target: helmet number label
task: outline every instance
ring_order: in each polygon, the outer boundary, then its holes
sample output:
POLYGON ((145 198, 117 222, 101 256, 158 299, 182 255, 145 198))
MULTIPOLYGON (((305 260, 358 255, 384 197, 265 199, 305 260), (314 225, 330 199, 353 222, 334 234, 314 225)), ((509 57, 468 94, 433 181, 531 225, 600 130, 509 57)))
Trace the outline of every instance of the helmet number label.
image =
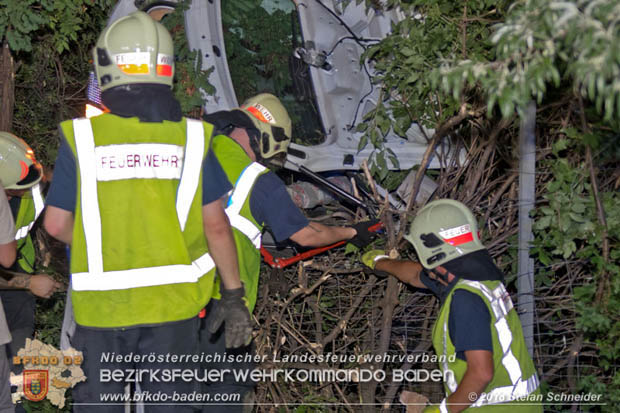
POLYGON ((122 53, 114 55, 114 59, 116 64, 123 73, 131 75, 138 75, 149 74, 150 52, 132 52, 130 53, 122 53))
POLYGON ((439 231, 439 235, 444 239, 444 241, 453 246, 457 246, 463 244, 474 241, 469 223, 461 226, 439 231))

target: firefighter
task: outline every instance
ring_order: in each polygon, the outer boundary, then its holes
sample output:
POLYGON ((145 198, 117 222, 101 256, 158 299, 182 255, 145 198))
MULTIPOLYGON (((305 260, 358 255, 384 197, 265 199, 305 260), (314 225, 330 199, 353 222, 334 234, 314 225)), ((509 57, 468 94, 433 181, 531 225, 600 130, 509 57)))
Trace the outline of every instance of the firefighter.
POLYGON ((463 204, 453 200, 444 199, 431 202, 419 211, 412 223, 406 238, 416 250, 420 262, 390 259, 382 250, 372 250, 362 256, 362 263, 380 275, 387 273, 414 287, 429 289, 438 296, 441 304, 432 337, 433 347, 438 355, 444 356, 439 366, 443 373, 446 396, 439 405, 429 406, 423 412, 453 413, 462 411, 525 412, 542 412, 542 408, 534 403, 540 394, 538 377, 532 360, 526 348, 518 315, 503 283, 503 274, 496 266, 480 239, 476 221, 471 211, 463 204))
MULTIPOLYGON (((62 286, 47 274, 34 274, 35 252, 31 231, 44 206, 44 202, 41 192, 42 168, 28 144, 13 134, 6 132, 0 132, 0 178, 11 209, 15 225, 16 259, 9 269, 21 274, 9 281, 14 285, 19 284, 27 288, 20 290, 1 290, 0 295, 13 341, 8 346, 8 354, 10 358, 25 346, 26 338, 32 338, 34 332, 35 300, 34 294, 46 299, 62 286)), ((21 367, 16 364, 12 369, 17 373, 21 367)), ((0 288, 12 288, 8 285, 0 288)))
MULTIPOLYGON (((328 245, 343 240, 348 240, 361 248, 372 240, 373 234, 367 229, 377 221, 366 221, 351 227, 328 226, 308 221, 287 193, 284 183, 268 167, 281 167, 284 162, 288 145, 291 140, 292 125, 288 113, 277 97, 266 92, 247 99, 237 110, 216 112, 205 116, 205 120, 215 125, 222 134, 213 139, 213 149, 234 188, 229 200, 226 210, 232 225, 239 254, 241 276, 245 286, 245 298, 251 312, 256 304, 260 267, 260 255, 261 235, 264 227, 268 226, 277 241, 291 240, 304 247, 315 247, 328 245)), ((234 380, 233 375, 228 375, 224 381, 219 381, 208 386, 209 393, 239 393, 246 404, 251 404, 253 382, 240 383, 234 380)), ((231 353, 216 330, 203 329, 201 335, 201 350, 209 354, 231 353)), ((207 405, 203 411, 216 412, 241 411, 241 406, 207 405)), ((213 300, 206 309, 206 325, 217 326, 209 322, 216 314, 215 309, 224 302, 213 300)), ((232 369, 250 369, 254 363, 238 363, 233 365, 232 369)), ((208 368, 231 368, 228 363, 210 364, 208 368)), ((252 349, 247 348, 238 350, 236 355, 252 349)))
MULTIPOLYGON (((172 38, 166 29, 143 12, 134 12, 111 23, 101 34, 93 51, 95 71, 102 93, 102 102, 110 112, 89 119, 85 118, 62 122, 60 127, 63 137, 47 202, 44 226, 51 235, 71 245, 70 257, 73 314, 78 325, 70 343, 84 354, 83 370, 88 379, 74 388, 75 412, 122 412, 124 405, 89 405, 80 403, 100 403, 102 393, 122 394, 129 375, 114 381, 100 376, 100 368, 127 371, 145 369, 153 374, 140 382, 141 391, 147 394, 163 394, 171 401, 174 394, 190 396, 196 389, 194 380, 167 380, 158 374, 165 371, 194 369, 192 358, 169 357, 196 354, 198 347, 199 312, 211 298, 216 268, 222 284, 222 318, 225 324, 225 341, 232 348, 248 342, 252 328, 249 313, 242 299, 244 291, 239 275, 235 244, 221 198, 232 188, 219 164, 209 149, 213 130, 212 125, 183 117, 180 105, 172 93, 174 66, 172 38), (111 354, 138 355, 130 361, 103 358, 111 354)), ((150 412, 170 412, 170 406, 152 404, 146 409, 150 412)), ((175 412, 193 412, 191 405, 181 404, 174 407, 175 412)))

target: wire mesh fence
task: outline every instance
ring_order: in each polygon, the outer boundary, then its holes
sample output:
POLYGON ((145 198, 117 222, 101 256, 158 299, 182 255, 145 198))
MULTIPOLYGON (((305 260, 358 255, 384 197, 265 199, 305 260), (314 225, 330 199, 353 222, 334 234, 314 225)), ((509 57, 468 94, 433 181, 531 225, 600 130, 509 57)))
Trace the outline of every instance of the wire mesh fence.
MULTIPOLYGON (((323 257, 284 271, 280 280, 288 282, 288 292, 281 289, 275 293, 269 279, 264 283, 256 317, 261 326, 257 351, 267 361, 259 368, 276 369, 292 372, 288 378, 283 374, 258 384, 259 411, 271 411, 274 406, 282 406, 283 411, 296 411, 300 405, 306 405, 312 411, 358 411, 363 407, 372 411, 406 411, 405 407, 398 400, 402 391, 411 391, 424 395, 432 402, 440 402, 444 397, 442 378, 431 342, 431 331, 440 305, 434 296, 402 285, 398 286, 397 305, 390 319, 386 321, 383 310, 387 299, 388 280, 366 275, 360 268, 330 257, 323 257), (362 396, 372 384, 364 381, 371 377, 376 384, 376 405, 363 406, 362 396), (381 351, 382 331, 389 329, 389 345, 386 351, 381 351)), ((597 368, 596 345, 582 340, 576 327, 577 318, 571 290, 579 285, 568 275, 555 283, 537 288, 533 357, 542 385, 545 410, 554 412, 595 410, 600 407, 588 402, 573 403, 571 397, 579 394, 578 382, 581 376, 597 368)), ((519 313, 518 294, 514 289, 511 293, 519 313)))
MULTIPOLYGON (((442 379, 431 343, 432 328, 440 305, 435 297, 399 283, 394 279, 378 278, 363 271, 354 254, 347 254, 341 249, 291 268, 277 271, 265 268, 262 274, 261 295, 255 316, 261 328, 256 340, 259 353, 267 358, 266 368, 359 372, 353 375, 308 377, 306 373, 259 382, 257 393, 260 411, 408 411, 399 400, 404 392, 415 392, 436 403, 444 398, 442 379)), ((598 403, 602 395, 583 393, 579 382, 588 375, 601 376, 596 343, 588 342, 578 324, 580 315, 576 303, 576 290, 593 282, 587 263, 575 258, 544 266, 538 260, 534 272, 534 293, 535 309, 533 325, 522 326, 533 330, 532 357, 541 381, 542 402, 546 411, 612 411, 619 407, 598 403)), ((518 172, 511 160, 501 153, 506 147, 493 140, 473 139, 467 142, 467 160, 443 159, 443 167, 435 177, 438 187, 435 197, 458 199, 470 207, 483 225, 485 245, 503 273, 517 312, 521 312, 518 279, 527 275, 518 273, 518 172)), ((544 206, 545 184, 554 176, 549 169, 540 166, 536 172, 536 206, 544 206)), ((412 214, 384 214, 383 219, 405 222, 412 214)), ((405 256, 414 252, 405 241, 395 246, 405 256)), ((550 152, 541 145, 536 157, 543 158, 550 152)), ((616 361, 609 371, 616 372, 620 363, 616 361)))

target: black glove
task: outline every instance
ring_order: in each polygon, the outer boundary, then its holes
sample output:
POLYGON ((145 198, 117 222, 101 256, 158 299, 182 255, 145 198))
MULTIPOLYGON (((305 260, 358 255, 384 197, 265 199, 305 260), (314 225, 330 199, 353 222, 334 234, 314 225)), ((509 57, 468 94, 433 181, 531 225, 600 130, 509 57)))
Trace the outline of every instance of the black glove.
POLYGON ((376 236, 376 233, 370 231, 367 229, 377 224, 379 221, 375 219, 370 220, 357 223, 352 227, 356 230, 357 234, 347 241, 359 248, 362 248, 369 244, 376 236))
POLYGON ((251 317, 243 299, 245 294, 243 286, 239 288, 230 290, 222 288, 220 302, 215 311, 209 330, 211 334, 216 333, 224 321, 226 348, 235 348, 250 344, 252 329, 251 321, 251 317))

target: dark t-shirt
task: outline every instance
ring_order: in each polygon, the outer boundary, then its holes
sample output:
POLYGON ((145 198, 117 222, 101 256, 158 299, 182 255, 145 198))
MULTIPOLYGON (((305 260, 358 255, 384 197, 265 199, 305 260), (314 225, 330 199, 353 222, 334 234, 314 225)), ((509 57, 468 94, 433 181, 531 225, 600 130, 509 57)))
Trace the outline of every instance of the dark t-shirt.
POLYGON ((457 357, 462 360, 466 360, 464 352, 470 350, 482 350, 493 351, 491 331, 490 324, 491 320, 488 308, 479 296, 469 291, 458 289, 453 294, 448 323, 448 328, 451 340, 455 347, 457 357))
MULTIPOLYGON (((448 328, 451 340, 455 347, 457 359, 465 360, 465 351, 472 350, 484 350, 493 351, 490 319, 490 314, 486 305, 478 295, 462 289, 458 289, 453 293, 448 322, 448 328)), ((480 273, 487 272, 489 280, 497 278, 492 268, 486 268, 487 261, 491 261, 487 253, 480 251, 458 260, 467 262, 458 262, 450 267, 458 268, 460 264, 469 264, 468 269, 477 269, 480 273)), ((457 283, 458 279, 453 280, 447 287, 443 287, 439 282, 430 278, 424 271, 420 279, 424 285, 440 298, 442 304, 449 292, 457 283)), ((453 273, 463 273, 452 268, 453 273)), ((444 263, 445 267, 451 266, 444 263)))
POLYGON ((263 223, 270 228, 276 240, 280 242, 285 240, 298 231, 307 226, 310 223, 300 210, 293 202, 289 195, 283 182, 274 172, 269 172, 260 176, 256 181, 250 197, 250 206, 253 217, 260 223, 263 223))

